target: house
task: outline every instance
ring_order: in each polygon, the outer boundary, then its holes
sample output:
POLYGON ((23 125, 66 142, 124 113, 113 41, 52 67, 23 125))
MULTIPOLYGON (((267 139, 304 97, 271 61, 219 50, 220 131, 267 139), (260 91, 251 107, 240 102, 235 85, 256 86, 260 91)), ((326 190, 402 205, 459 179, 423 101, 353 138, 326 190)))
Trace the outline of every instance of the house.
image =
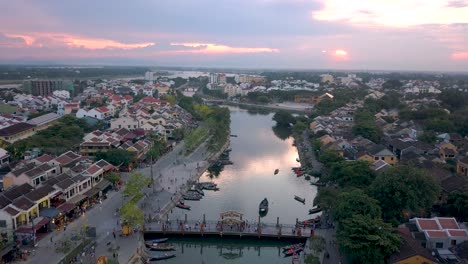
POLYGON ((375 161, 382 160, 391 165, 395 165, 397 162, 397 158, 394 153, 389 150, 385 147, 381 145, 376 144, 368 149, 363 151, 356 156, 357 160, 365 160, 371 163, 374 163, 375 161))
POLYGON ((145 121, 143 120, 139 120, 135 117, 127 116, 123 116, 116 119, 111 120, 110 124, 110 128, 112 129, 116 129, 125 128, 131 130, 139 128, 143 125, 145 121))
POLYGON ((35 130, 38 131, 43 130, 53 125, 58 122, 58 121, 61 117, 61 116, 55 113, 50 113, 34 118, 31 119, 26 122, 27 123, 35 126, 35 130))
POLYGON ((450 159, 454 159, 457 154, 458 153, 454 150, 450 148, 443 148, 439 149, 439 157, 442 159, 446 159, 444 160, 450 159))
POLYGON ((408 228, 403 227, 399 227, 398 231, 401 238, 401 243, 398 251, 390 256, 388 263, 395 264, 436 264, 437 261, 428 250, 424 248, 412 237, 411 233, 408 228))
POLYGON ((111 116, 112 116, 110 111, 107 107, 103 106, 102 107, 94 108, 88 111, 87 111, 84 109, 79 109, 76 114, 77 119, 78 118, 91 117, 99 120, 103 120, 111 116))
POLYGON ((7 143, 13 143, 19 140, 27 138, 35 134, 35 126, 31 124, 23 122, 19 123, 17 123, 7 127, 0 129, 0 140, 7 143))
POLYGON ((446 217, 436 217, 434 218, 414 218, 410 220, 410 223, 413 223, 417 229, 420 235, 421 241, 421 246, 430 249, 446 249, 455 246, 468 240, 468 231, 461 228, 454 218, 446 217))
POLYGON ((463 157, 457 160, 456 170, 458 174, 463 176, 468 177, 468 157, 463 157))
POLYGON ((68 171, 79 163, 87 159, 86 158, 80 155, 79 155, 72 151, 68 151, 55 158, 55 159, 48 162, 50 164, 55 165, 59 167, 59 173, 64 173, 68 171))
POLYGON ((55 167, 48 164, 44 164, 37 166, 33 163, 28 163, 13 170, 7 174, 3 178, 3 185, 5 189, 10 188, 15 185, 21 185, 27 183, 32 186, 36 187, 47 180, 51 175, 57 174, 58 168, 55 167))
POLYGON ((4 167, 8 165, 10 160, 10 156, 9 152, 2 148, 0 148, 0 168, 4 167))

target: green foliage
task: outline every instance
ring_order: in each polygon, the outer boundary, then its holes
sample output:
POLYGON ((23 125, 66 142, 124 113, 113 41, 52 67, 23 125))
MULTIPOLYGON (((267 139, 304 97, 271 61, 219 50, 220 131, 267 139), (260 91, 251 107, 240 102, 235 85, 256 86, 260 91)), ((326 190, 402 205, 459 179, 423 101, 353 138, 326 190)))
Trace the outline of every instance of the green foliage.
POLYGON ((228 108, 220 107, 212 107, 212 113, 206 121, 209 125, 210 133, 211 137, 208 143, 208 147, 210 151, 215 151, 221 149, 222 146, 225 145, 228 139, 230 130, 230 112, 228 108))
POLYGON ((130 197, 138 196, 142 194, 143 194, 143 189, 148 186, 151 182, 150 178, 145 176, 140 173, 136 172, 129 174, 129 178, 127 183, 123 192, 125 196, 130 197))
POLYGON ((314 205, 317 205, 324 209, 329 209, 335 206, 335 204, 339 194, 339 192, 337 189, 330 187, 323 187, 325 188, 321 188, 314 200, 314 205))
POLYGON ((370 166, 371 164, 366 161, 359 161, 349 162, 343 161, 334 164, 331 166, 330 179, 336 181, 342 187, 350 187, 365 188, 369 186, 375 178, 375 174, 370 166))
POLYGON ((387 221, 398 221, 407 219, 409 215, 415 214, 420 216, 424 216, 436 200, 440 191, 440 187, 432 176, 428 174, 423 170, 408 166, 398 166, 386 170, 374 180, 370 188, 370 195, 379 201, 383 212, 383 219, 387 221))
POLYGON ((307 255, 305 258, 304 263, 307 264, 319 264, 321 263, 319 258, 317 256, 311 255, 307 255))
POLYGON ((83 119, 79 119, 72 116, 68 115, 59 119, 58 123, 48 128, 37 133, 37 134, 25 139, 16 142, 8 146, 7 149, 11 154, 13 159, 20 159, 26 150, 33 148, 41 148, 44 152, 51 153, 58 155, 68 150, 73 149, 80 144, 85 133, 87 133, 97 128, 100 124, 93 126, 88 125, 83 119))
POLYGON ((394 252, 398 251, 400 243, 399 235, 393 231, 391 226, 380 219, 376 219, 368 216, 358 214, 344 220, 340 225, 337 234, 337 242, 346 252, 360 263, 378 264, 382 263, 394 252))
POLYGON ((167 95, 161 96, 160 99, 168 102, 169 104, 174 105, 175 105, 177 101, 176 97, 168 94, 167 95))
POLYGON ((368 93, 366 89, 356 89, 342 88, 338 88, 333 91, 333 97, 334 95, 333 101, 329 100, 322 100, 319 104, 315 105, 315 110, 318 115, 327 115, 334 110, 347 104, 348 103, 358 100, 362 100, 368 93))
POLYGON ((177 88, 181 86, 186 84, 188 80, 184 78, 180 77, 175 77, 177 78, 173 78, 172 81, 174 81, 174 88, 177 88))
POLYGON ((186 131, 184 128, 176 128, 178 129, 174 129, 171 134, 172 134, 172 138, 177 141, 179 141, 183 139, 185 137, 186 131))
POLYGON ((320 154, 318 160, 325 165, 325 166, 330 167, 335 163, 339 162, 344 161, 344 158, 341 156, 335 151, 325 151, 321 153, 320 154))
POLYGON ((468 93, 454 89, 445 89, 439 94, 439 98, 442 102, 443 106, 451 110, 452 111, 456 110, 460 110, 464 108, 468 105, 468 93))
POLYGON ((134 80, 130 80, 130 83, 138 84, 141 85, 143 85, 147 82, 143 79, 132 79, 134 80))
POLYGON ((391 80, 387 80, 384 84, 383 82, 382 88, 385 89, 393 90, 397 90, 401 89, 403 85, 400 80, 396 79, 389 79, 391 80))
POLYGON ((164 140, 158 139, 157 140, 153 140, 153 144, 150 150, 148 151, 147 156, 155 160, 157 159, 164 154, 166 148, 166 144, 164 140))
POLYGON ((436 143, 437 139, 436 134, 434 132, 430 131, 424 131, 419 137, 418 135, 418 140, 429 144, 432 144, 436 143))
POLYGON ((321 236, 312 236, 310 239, 310 249, 316 254, 320 253, 325 249, 326 243, 325 238, 321 236))
POLYGON ((444 211, 444 214, 458 218, 461 222, 468 220, 468 190, 463 190, 465 191, 457 191, 449 194, 446 203, 442 205, 442 211, 444 211))
POLYGON ((381 209, 378 203, 378 201, 370 197, 361 190, 359 189, 354 189, 352 190, 343 192, 339 194, 335 202, 335 204, 331 209, 334 220, 336 220, 340 223, 346 219, 350 219, 354 215, 362 215, 367 216, 373 219, 381 218, 381 209))
POLYGON ((354 118, 355 124, 353 127, 353 135, 359 135, 372 141, 378 143, 382 136, 382 132, 380 128, 374 123, 375 118, 373 114, 369 110, 365 109, 359 109, 355 114, 354 118))
POLYGON ((187 156, 189 154, 202 143, 207 139, 208 135, 208 129, 204 127, 199 127, 189 132, 185 138, 184 143, 185 141, 185 147, 187 156))
POLYGON ((291 127, 287 127, 275 125, 275 126, 272 127, 272 129, 275 135, 280 139, 284 141, 292 135, 292 131, 291 127))
POLYGON ((307 124, 303 123, 305 122, 297 121, 294 125, 292 130, 294 134, 299 134, 306 130, 308 128, 307 124))
POLYGON ((277 124, 277 126, 280 126, 289 127, 290 125, 295 123, 295 119, 292 115, 292 114, 288 112, 283 110, 279 110, 274 114, 273 119, 277 124))
POLYGON ((106 176, 106 179, 110 181, 111 183, 115 185, 116 184, 120 181, 121 178, 119 174, 114 172, 106 176))
POLYGON ((122 223, 126 224, 133 228, 140 226, 144 224, 144 212, 133 202, 128 202, 121 208, 119 212, 122 219, 122 223))
POLYGON ((256 99, 257 102, 262 103, 269 103, 270 101, 269 97, 265 95, 260 95, 262 96, 258 96, 256 99))
POLYGON ((121 166, 128 167, 131 163, 135 161, 135 157, 134 153, 131 152, 123 149, 117 149, 111 149, 105 152, 97 152, 95 156, 97 160, 103 159, 112 164, 116 166, 121 166))

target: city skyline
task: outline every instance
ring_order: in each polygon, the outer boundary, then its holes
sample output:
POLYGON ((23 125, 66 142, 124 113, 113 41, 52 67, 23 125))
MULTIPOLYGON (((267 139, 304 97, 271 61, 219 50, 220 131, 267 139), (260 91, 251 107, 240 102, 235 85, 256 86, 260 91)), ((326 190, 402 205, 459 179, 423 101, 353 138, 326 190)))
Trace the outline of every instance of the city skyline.
POLYGON ((0 3, 2 14, 0 18, 0 60, 4 63, 24 63, 45 62, 67 64, 149 65, 160 66, 263 68, 381 70, 468 71, 468 0, 439 0, 435 1, 401 0, 360 1, 356 0, 284 0, 218 1, 212 0, 190 1, 135 1, 130 4, 126 1, 90 1, 68 2, 47 0, 38 2, 26 0, 0 3))

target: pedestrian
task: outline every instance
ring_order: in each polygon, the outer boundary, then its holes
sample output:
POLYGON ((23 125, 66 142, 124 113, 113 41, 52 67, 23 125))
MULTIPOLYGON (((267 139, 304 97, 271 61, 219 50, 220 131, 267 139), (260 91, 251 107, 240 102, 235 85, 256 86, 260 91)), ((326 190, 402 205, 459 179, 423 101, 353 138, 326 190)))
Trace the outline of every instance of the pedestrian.
POLYGON ((114 239, 116 239, 116 234, 114 230, 113 235, 114 239))
POLYGON ((50 240, 50 242, 53 243, 53 237, 51 235, 50 240))

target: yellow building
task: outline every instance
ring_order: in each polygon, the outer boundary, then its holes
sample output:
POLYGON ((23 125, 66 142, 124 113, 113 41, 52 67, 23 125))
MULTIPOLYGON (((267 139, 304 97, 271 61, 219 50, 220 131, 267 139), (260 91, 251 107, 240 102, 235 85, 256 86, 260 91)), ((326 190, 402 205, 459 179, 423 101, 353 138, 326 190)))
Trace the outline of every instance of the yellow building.
POLYGON ((468 177, 468 157, 464 157, 458 160, 457 161, 457 173, 463 176, 464 176, 468 177))
POLYGON ((376 145, 367 150, 360 153, 356 156, 357 160, 364 160, 373 163, 379 160, 382 160, 391 165, 395 165, 397 162, 397 158, 395 154, 383 146, 381 145, 376 145))

